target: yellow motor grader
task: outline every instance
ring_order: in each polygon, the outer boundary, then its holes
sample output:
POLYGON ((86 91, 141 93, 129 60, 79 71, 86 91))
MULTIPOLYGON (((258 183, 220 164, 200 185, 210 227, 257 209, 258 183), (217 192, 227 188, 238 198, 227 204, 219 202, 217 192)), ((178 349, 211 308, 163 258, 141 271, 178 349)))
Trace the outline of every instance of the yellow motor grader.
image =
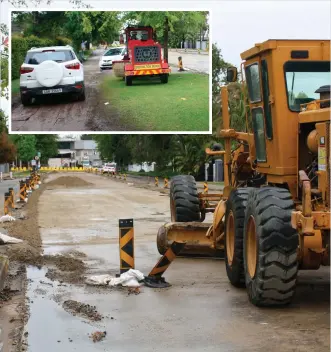
MULTIPOLYGON (((220 193, 199 193, 193 176, 177 176, 172 178, 170 192, 171 222, 161 227, 157 236, 157 248, 162 255, 173 241, 185 241, 186 245, 182 255, 206 255, 219 256, 223 252, 228 279, 235 287, 246 286, 250 302, 257 306, 285 305, 291 302, 295 292, 298 269, 317 269, 322 265, 330 265, 330 40, 267 40, 242 53, 242 70, 245 74, 249 106, 245 131, 239 132, 231 128, 230 123, 227 86, 221 88, 223 127, 219 134, 224 140, 224 150, 205 149, 207 154, 224 158, 224 190, 220 193), (203 222, 207 212, 213 213, 212 223, 203 222)), ((237 82, 237 69, 233 67, 227 70, 227 82, 237 82)))

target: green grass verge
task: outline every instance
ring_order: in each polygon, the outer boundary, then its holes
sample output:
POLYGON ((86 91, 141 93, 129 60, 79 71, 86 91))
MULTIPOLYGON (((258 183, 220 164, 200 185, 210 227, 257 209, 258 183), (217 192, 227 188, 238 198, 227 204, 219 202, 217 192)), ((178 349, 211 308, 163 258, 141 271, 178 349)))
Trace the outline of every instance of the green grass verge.
POLYGON ((16 80, 12 80, 11 85, 12 83, 11 92, 12 90, 12 95, 16 95, 19 94, 20 90, 20 79, 14 79, 16 80))
POLYGON ((209 127, 209 79, 208 75, 187 73, 183 74, 170 74, 168 84, 161 84, 159 78, 142 78, 134 79, 131 87, 126 86, 123 80, 112 75, 106 76, 101 85, 104 100, 110 103, 110 107, 115 109, 119 114, 121 122, 127 124, 140 131, 208 131, 209 127))

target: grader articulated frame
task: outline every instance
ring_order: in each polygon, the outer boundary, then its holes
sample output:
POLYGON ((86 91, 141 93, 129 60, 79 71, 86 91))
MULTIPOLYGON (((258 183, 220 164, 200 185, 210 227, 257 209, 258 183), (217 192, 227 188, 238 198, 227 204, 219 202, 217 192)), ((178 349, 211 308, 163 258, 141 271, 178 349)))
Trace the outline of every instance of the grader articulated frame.
MULTIPOLYGON (((170 196, 171 222, 161 227, 157 236, 158 251, 163 254, 173 241, 186 241, 182 255, 224 256, 227 275, 231 284, 237 287, 246 287, 249 299, 257 307, 290 304, 295 292, 298 269, 317 269, 322 265, 330 265, 330 85, 330 40, 268 40, 241 54, 248 92, 249 111, 246 115, 246 132, 238 132, 231 128, 230 123, 227 86, 221 88, 223 127, 219 135, 224 141, 224 150, 206 149, 207 155, 224 156, 224 187, 222 192, 214 194, 199 194, 193 176, 177 176, 171 179, 170 196), (212 223, 203 223, 208 212, 214 213, 212 223), (238 142, 234 150, 230 149, 234 142, 238 142)), ((227 74, 228 82, 237 82, 237 68, 229 68, 227 74)))

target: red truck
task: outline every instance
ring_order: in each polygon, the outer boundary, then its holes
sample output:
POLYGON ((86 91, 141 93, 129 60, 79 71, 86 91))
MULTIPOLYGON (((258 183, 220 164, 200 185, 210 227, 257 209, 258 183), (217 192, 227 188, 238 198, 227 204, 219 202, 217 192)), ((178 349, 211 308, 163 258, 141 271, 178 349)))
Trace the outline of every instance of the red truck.
POLYGON ((134 78, 144 76, 159 77, 162 83, 167 83, 169 75, 171 71, 166 60, 162 58, 162 49, 160 44, 154 40, 153 28, 149 26, 144 27, 127 27, 125 31, 127 52, 123 60, 121 61, 114 61, 113 64, 115 75, 124 77, 127 86, 131 86, 134 78))

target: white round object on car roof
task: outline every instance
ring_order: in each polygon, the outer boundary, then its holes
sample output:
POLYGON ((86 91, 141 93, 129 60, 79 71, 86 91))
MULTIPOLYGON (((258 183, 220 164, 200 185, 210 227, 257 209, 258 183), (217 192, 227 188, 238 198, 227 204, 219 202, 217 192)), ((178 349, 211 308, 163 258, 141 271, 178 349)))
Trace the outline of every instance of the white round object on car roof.
POLYGON ((36 78, 39 83, 43 86, 48 87, 52 87, 58 84, 61 80, 63 76, 63 70, 62 66, 55 62, 56 61, 47 60, 38 65, 35 70, 36 74, 36 78))

